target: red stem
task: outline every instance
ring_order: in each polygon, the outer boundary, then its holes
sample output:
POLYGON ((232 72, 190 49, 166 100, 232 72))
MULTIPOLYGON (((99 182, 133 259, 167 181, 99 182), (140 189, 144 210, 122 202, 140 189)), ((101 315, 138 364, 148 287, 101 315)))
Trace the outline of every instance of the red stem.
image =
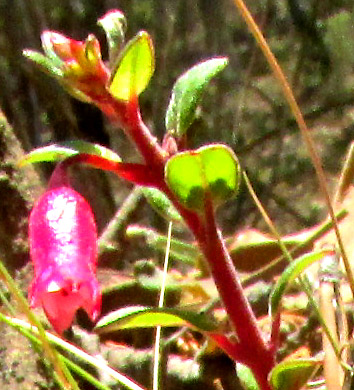
POLYGON ((237 348, 237 355, 242 354, 243 362, 251 368, 258 381, 263 384, 262 388, 269 386, 267 380, 268 375, 275 363, 274 353, 264 339, 260 330, 257 324, 256 318, 248 301, 245 295, 237 273, 226 247, 220 231, 216 225, 212 202, 210 197, 206 196, 205 203, 205 221, 206 233, 203 242, 203 236, 199 239, 201 249, 208 260, 214 280, 235 331, 239 342, 237 348))
POLYGON ((209 264, 212 275, 233 327, 236 332, 238 342, 234 344, 230 342, 227 353, 236 361, 241 361, 251 368, 262 390, 271 389, 267 379, 269 373, 275 364, 274 349, 264 341, 251 307, 245 296, 237 273, 225 245, 220 232, 217 228, 212 204, 210 199, 206 199, 205 217, 203 218, 195 212, 188 210, 182 206, 164 182, 164 169, 168 156, 155 139, 142 121, 137 100, 126 104, 111 100, 110 104, 100 105, 101 109, 117 124, 123 128, 126 133, 133 141, 145 160, 146 164, 156 176, 156 183, 161 183, 160 189, 168 196, 180 213, 195 236, 203 253, 209 264))
POLYGON ((155 138, 142 120, 137 99, 127 103, 114 100, 112 98, 102 103, 98 104, 99 108, 109 117, 111 121, 123 129, 126 134, 133 142, 138 150, 142 155, 146 163, 150 168, 159 170, 160 175, 163 174, 164 165, 168 157, 167 153, 160 146, 156 137, 155 138))

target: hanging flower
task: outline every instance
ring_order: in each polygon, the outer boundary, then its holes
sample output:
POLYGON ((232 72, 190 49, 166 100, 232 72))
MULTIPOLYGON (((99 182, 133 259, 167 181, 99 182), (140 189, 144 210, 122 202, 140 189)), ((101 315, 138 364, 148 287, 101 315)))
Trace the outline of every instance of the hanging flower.
POLYGON ((101 307, 101 294, 98 282, 95 276, 97 253, 97 237, 95 221, 90 207, 86 200, 78 193, 69 187, 65 186, 59 186, 48 190, 38 201, 31 212, 29 224, 30 253, 34 266, 34 279, 31 285, 29 293, 30 303, 32 307, 42 306, 49 320, 56 332, 60 334, 70 326, 77 310, 82 307, 93 321, 97 320, 101 307))

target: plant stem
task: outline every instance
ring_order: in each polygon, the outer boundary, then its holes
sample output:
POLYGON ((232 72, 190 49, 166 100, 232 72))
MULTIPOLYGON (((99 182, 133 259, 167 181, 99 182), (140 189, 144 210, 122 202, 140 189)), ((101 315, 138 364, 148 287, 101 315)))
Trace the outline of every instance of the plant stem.
POLYGON ((158 143, 157 138, 153 136, 149 129, 142 120, 138 103, 136 99, 128 103, 123 103, 114 99, 109 95, 107 95, 105 103, 98 105, 99 107, 113 123, 122 128, 125 133, 132 141, 143 157, 146 163, 151 169, 158 168, 163 169, 166 160, 168 156, 158 143))
POLYGON ((163 190, 176 207, 195 236, 200 248, 208 262, 212 276, 236 334, 238 341, 233 347, 229 345, 226 352, 232 359, 243 363, 250 367, 258 381, 262 390, 270 389, 267 378, 270 371, 275 366, 275 359, 274 352, 263 338, 255 317, 251 307, 245 296, 239 277, 228 252, 221 234, 216 225, 213 208, 210 199, 206 199, 206 205, 205 210, 206 214, 204 218, 192 211, 185 209, 175 198, 167 187, 163 190))
POLYGON ((99 238, 98 244, 99 250, 99 256, 106 250, 110 250, 113 248, 118 251, 120 244, 117 243, 122 237, 124 231, 128 223, 131 216, 137 208, 143 196, 140 186, 136 186, 131 192, 109 223, 105 229, 101 234, 99 238))
POLYGON ((351 183, 353 182, 354 176, 354 140, 350 146, 343 166, 339 181, 334 198, 334 204, 338 206, 344 199, 345 195, 350 187, 351 183))
POLYGON ((112 98, 100 107, 112 121, 122 127, 125 132, 132 140, 143 157, 151 175, 155 178, 156 187, 165 193, 177 209, 195 236, 202 251, 209 264, 213 278, 238 339, 234 351, 230 355, 234 360, 242 362, 250 367, 258 381, 262 390, 269 390, 270 386, 267 379, 269 373, 275 364, 274 352, 264 340, 251 307, 246 298, 238 275, 227 250, 220 232, 217 228, 211 200, 206 197, 205 218, 181 205, 175 195, 170 191, 165 182, 164 173, 165 164, 169 156, 158 143, 142 120, 137 99, 126 104, 114 101, 112 98))
POLYGON ((238 275, 227 250, 221 234, 216 225, 211 199, 206 196, 205 215, 205 221, 206 233, 204 239, 200 236, 200 244, 203 252, 208 261, 215 282, 236 333, 239 343, 238 348, 242 353, 243 362, 251 368, 260 385, 265 389, 268 385, 267 378, 270 371, 275 363, 275 358, 273 352, 266 343, 257 324, 256 318, 249 303, 246 298, 238 275))

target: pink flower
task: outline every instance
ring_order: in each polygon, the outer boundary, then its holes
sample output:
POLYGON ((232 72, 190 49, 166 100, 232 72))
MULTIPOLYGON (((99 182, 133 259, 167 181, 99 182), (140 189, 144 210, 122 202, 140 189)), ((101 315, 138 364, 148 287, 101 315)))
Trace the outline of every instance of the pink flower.
POLYGON ((33 262, 35 275, 29 291, 30 303, 32 307, 42 306, 49 320, 56 332, 60 334, 70 326, 77 310, 82 307, 94 322, 97 318, 101 308, 101 294, 98 282, 95 276, 97 253, 97 233, 93 214, 87 201, 78 193, 69 187, 59 186, 48 190, 38 201, 31 212, 29 224, 30 256, 33 262))

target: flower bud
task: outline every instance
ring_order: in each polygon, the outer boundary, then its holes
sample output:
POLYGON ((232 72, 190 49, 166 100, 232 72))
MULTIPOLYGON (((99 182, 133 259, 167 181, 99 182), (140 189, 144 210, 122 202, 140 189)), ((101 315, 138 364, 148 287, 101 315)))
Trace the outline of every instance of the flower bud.
POLYGON ((63 61, 65 61, 74 58, 74 53, 80 51, 78 50, 83 50, 83 43, 79 41, 74 40, 65 36, 65 35, 52 31, 44 31, 41 35, 42 45, 46 54, 52 57, 54 54, 63 61))
POLYGON ((110 78, 110 72, 102 60, 100 46, 99 42, 95 36, 90 34, 85 41, 77 41, 57 32, 47 30, 41 34, 42 45, 46 55, 46 61, 35 52, 27 51, 31 58, 42 66, 51 73, 56 75, 68 91, 81 100, 87 101, 94 100, 99 100, 106 95, 106 87, 110 78), (76 90, 85 95, 85 97, 79 97, 76 90))
POLYGON ((29 224, 30 253, 34 268, 34 279, 31 285, 29 293, 30 303, 32 307, 42 306, 49 320, 56 332, 60 334, 70 326, 77 310, 82 307, 93 321, 97 320, 101 307, 101 294, 98 282, 95 276, 97 253, 97 233, 93 214, 87 201, 78 193, 69 187, 59 186, 48 190, 38 201, 31 212, 29 224))

